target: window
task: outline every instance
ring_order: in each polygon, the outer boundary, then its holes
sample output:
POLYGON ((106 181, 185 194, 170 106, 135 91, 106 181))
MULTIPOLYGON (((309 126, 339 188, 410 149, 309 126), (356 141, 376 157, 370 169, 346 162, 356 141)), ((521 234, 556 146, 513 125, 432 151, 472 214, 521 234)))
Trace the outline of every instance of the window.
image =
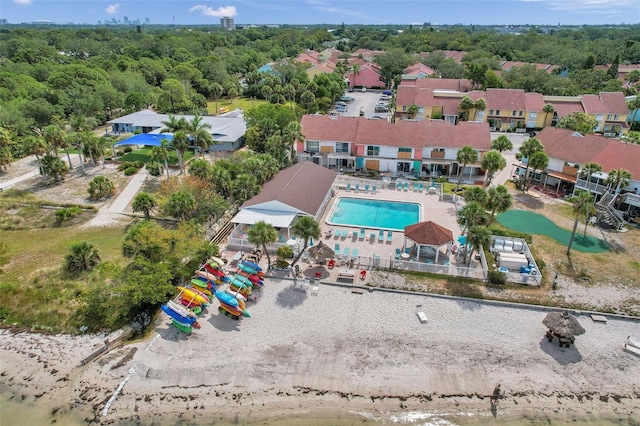
POLYGON ((337 142, 336 145, 336 153, 348 153, 349 151, 349 144, 347 143, 343 143, 337 142))
POLYGON ((492 109, 489 110, 489 115, 494 115, 494 110, 492 109))
POLYGON ((307 141, 307 152, 319 152, 319 141, 307 141))
POLYGON ((405 112, 407 111, 407 106, 405 105, 402 106, 402 111, 405 112))
POLYGON ((411 153, 412 151, 412 149, 410 148, 400 148, 399 147, 398 152, 403 153, 411 153))
POLYGON ((519 111, 518 115, 519 117, 523 117, 523 113, 525 113, 523 111, 519 111))
POLYGON ((379 156, 380 151, 380 147, 378 146, 367 146, 367 156, 379 156))
POLYGON ((476 119, 480 118, 484 118, 485 116, 485 112, 484 110, 480 110, 478 111, 477 111, 476 115, 476 119))
POLYGON ((512 111, 512 116, 514 116, 515 117, 517 112, 516 111, 512 111))
POLYGON ((529 118, 532 119, 536 119, 537 117, 537 112, 530 112, 529 114, 529 118))
POLYGON ((496 110, 496 114, 494 115, 500 115, 501 114, 501 110, 496 110))

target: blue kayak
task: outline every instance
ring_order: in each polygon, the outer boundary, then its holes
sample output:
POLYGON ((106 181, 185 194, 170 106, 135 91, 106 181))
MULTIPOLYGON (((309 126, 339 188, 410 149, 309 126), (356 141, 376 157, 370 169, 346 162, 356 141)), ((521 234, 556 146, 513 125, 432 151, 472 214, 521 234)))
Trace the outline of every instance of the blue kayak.
POLYGON ((238 300, 233 296, 225 292, 217 291, 215 291, 214 296, 220 301, 226 304, 237 308, 239 305, 238 300))
POLYGON ((183 316, 169 307, 165 305, 161 305, 161 309, 174 320, 180 323, 190 326, 194 323, 196 322, 197 318, 188 316, 186 317, 183 316))
POLYGON ((242 263, 249 266, 253 268, 257 271, 262 271, 262 268, 257 264, 253 262, 251 262, 247 260, 242 260, 241 263, 242 263))

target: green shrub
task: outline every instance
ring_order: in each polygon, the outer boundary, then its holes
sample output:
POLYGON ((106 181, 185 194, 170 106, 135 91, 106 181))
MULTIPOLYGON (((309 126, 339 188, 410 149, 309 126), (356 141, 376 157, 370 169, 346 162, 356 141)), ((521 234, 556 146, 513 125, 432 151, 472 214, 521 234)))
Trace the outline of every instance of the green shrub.
POLYGON ((515 238, 520 238, 525 240, 528 244, 532 244, 532 235, 525 233, 513 230, 508 230, 501 227, 497 225, 492 225, 487 229, 494 235, 515 238))
POLYGON ((138 169, 142 169, 144 166, 144 162, 139 160, 138 160, 134 162, 133 163, 132 165, 138 169))
POLYGON ((58 223, 62 223, 68 221, 81 214, 82 210, 76 206, 71 207, 63 208, 56 211, 55 215, 58 223))
POLYGON ((105 176, 96 176, 89 184, 88 191, 91 199, 99 199, 107 197, 113 195, 115 192, 115 187, 113 183, 110 179, 105 176))
POLYGON ((124 148, 124 153, 131 153, 133 150, 133 148, 129 146, 128 146, 124 148))
POLYGON ((489 284, 503 285, 506 284, 506 274, 500 271, 496 270, 489 270, 488 273, 488 280, 489 284))
POLYGON ((118 150, 117 152, 116 150, 116 157, 120 157, 124 155, 124 152, 122 150, 118 150))
POLYGON ((156 177, 160 176, 162 173, 164 168, 158 163, 149 163, 145 166, 150 175, 156 177))
POLYGON ((124 171, 125 176, 130 176, 134 175, 138 172, 138 168, 134 167, 135 166, 131 166, 127 168, 124 171))
POLYGON ((123 162, 118 165, 118 171, 122 172, 126 170, 128 168, 132 166, 132 163, 130 162, 123 162))

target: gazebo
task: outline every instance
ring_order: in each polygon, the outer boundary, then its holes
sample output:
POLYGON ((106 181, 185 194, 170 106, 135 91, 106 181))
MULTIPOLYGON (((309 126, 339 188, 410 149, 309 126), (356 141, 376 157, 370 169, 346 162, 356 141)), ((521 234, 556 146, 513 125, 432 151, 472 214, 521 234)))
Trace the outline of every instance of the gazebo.
POLYGON ((426 247, 432 248, 435 252, 435 259, 434 263, 438 264, 438 258, 440 250, 443 246, 447 246, 447 251, 451 250, 454 240, 452 232, 448 229, 431 221, 426 221, 404 227, 405 241, 404 246, 407 247, 407 240, 412 241, 417 247, 416 261, 419 261, 421 248, 426 247))

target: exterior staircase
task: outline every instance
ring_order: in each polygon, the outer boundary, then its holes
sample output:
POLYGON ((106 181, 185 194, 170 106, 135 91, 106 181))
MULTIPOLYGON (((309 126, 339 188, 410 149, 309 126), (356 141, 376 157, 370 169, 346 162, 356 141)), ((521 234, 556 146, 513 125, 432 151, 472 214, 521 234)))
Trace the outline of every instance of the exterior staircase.
POLYGON ((598 215, 599 220, 601 220, 619 230, 621 230, 625 224, 625 220, 624 219, 613 206, 616 199, 617 194, 613 193, 609 190, 608 190, 595 205, 598 215))

